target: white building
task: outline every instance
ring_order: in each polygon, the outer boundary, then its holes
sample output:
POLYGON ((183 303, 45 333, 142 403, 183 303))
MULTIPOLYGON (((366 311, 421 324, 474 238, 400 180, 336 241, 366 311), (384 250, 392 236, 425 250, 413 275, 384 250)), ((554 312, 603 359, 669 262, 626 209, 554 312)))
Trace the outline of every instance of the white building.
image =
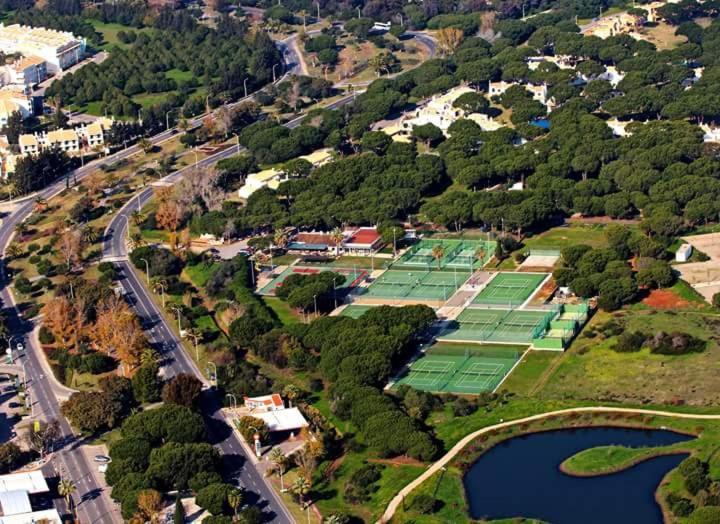
POLYGON ((392 137, 394 141, 403 142, 409 142, 414 127, 429 124, 436 126, 447 136, 449 127, 457 120, 462 118, 473 120, 485 131, 493 131, 503 126, 485 114, 475 113, 467 113, 462 109, 454 107, 454 102, 462 95, 476 91, 466 86, 458 86, 441 95, 434 96, 429 100, 411 111, 406 112, 400 118, 389 123, 381 124, 374 129, 382 131, 392 137))
POLYGON ((63 524, 59 514, 56 509, 34 511, 31 504, 30 495, 43 494, 50 491, 42 472, 38 470, 19 473, 0 476, 0 524, 37 524, 41 523, 50 524, 63 524))
MULTIPOLYGON (((282 167, 277 168, 272 168, 248 175, 243 186, 238 191, 238 196, 243 199, 247 199, 251 195, 258 190, 264 187, 268 187, 271 189, 277 189, 281 183, 292 178, 291 175, 285 172, 282 167)), ((331 149, 322 149, 298 158, 306 160, 314 167, 318 167, 327 163, 332 159, 331 149)))
POLYGON ((45 60, 36 56, 23 57, 10 64, 5 65, 0 72, 2 76, 2 83, 5 85, 19 85, 27 87, 34 86, 38 84, 47 78, 47 64, 45 60))
POLYGON ((693 249, 692 245, 686 243, 681 245, 676 252, 675 257, 676 262, 687 262, 690 258, 692 254, 693 249))
POLYGON ((112 125, 113 120, 101 118, 90 124, 84 125, 71 129, 64 129, 47 132, 21 135, 19 139, 20 152, 24 155, 29 154, 36 154, 46 148, 55 148, 65 152, 70 155, 76 155, 82 152, 90 152, 97 148, 102 148, 105 144, 105 135, 112 125))
POLYGON ((510 82, 501 81, 497 82, 490 82, 489 85, 488 94, 490 97, 495 96, 500 96, 504 93, 511 87, 516 85, 520 85, 526 89, 531 94, 533 99, 540 102, 544 105, 548 105, 548 89, 546 84, 535 85, 533 84, 520 84, 516 82, 510 82))
POLYGON ((86 43, 85 39, 76 37, 72 33, 59 31, 38 27, 24 26, 17 24, 6 26, 0 23, 0 50, 6 54, 19 53, 26 57, 35 56, 45 60, 48 72, 53 73, 64 70, 81 61, 85 53, 86 43))
POLYGON ((22 88, 8 86, 4 88, 0 89, 0 127, 6 125, 11 116, 18 111, 21 114, 23 119, 27 118, 33 114, 32 99, 30 95, 26 94, 22 88))

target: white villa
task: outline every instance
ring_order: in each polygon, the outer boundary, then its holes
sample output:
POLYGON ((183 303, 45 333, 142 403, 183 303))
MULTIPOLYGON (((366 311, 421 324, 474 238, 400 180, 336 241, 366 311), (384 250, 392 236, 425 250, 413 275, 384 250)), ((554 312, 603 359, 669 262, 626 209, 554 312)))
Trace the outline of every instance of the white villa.
MULTIPOLYGON (((264 187, 268 187, 271 189, 277 189, 281 183, 292 178, 281 167, 279 168, 272 168, 248 175, 243 186, 238 191, 238 196, 242 199, 246 199, 255 192, 264 187)), ((314 167, 318 167, 327 163, 332 159, 332 154, 330 149, 321 149, 310 154, 299 157, 311 163, 314 167)))

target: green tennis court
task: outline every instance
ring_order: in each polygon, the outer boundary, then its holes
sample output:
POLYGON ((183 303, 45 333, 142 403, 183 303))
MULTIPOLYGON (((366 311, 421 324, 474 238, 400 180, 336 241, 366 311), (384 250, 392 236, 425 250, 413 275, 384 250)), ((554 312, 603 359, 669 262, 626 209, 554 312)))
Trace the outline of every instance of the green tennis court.
POLYGON ((557 315, 557 310, 519 310, 474 308, 470 307, 465 309, 443 332, 439 337, 443 340, 454 341, 493 342, 521 344, 528 344, 535 338, 544 333, 550 323, 557 315))
POLYGON ((452 268, 464 270, 470 272, 485 265, 494 255, 496 247, 496 241, 456 239, 422 239, 407 251, 396 264, 411 267, 428 267, 432 266, 439 269, 446 268, 452 268))
POLYGON ((394 383, 394 388, 404 384, 417 389, 434 392, 446 392, 460 394, 475 394, 495 390, 520 358, 525 348, 511 347, 505 348, 447 344, 441 344, 432 347, 406 371, 407 372, 394 383))
POLYGON ((448 300, 469 277, 469 273, 456 270, 440 271, 441 270, 415 269, 410 270, 402 269, 388 269, 368 287, 366 292, 366 296, 394 299, 412 299, 442 301, 448 300))
POLYGON ((290 266, 284 270, 271 281, 256 292, 261 295, 267 295, 274 296, 276 293, 276 289, 282 285, 286 278, 293 274, 301 274, 305 275, 316 274, 326 271, 331 271, 345 276, 345 282, 337 287, 339 289, 352 288, 360 284, 368 276, 368 272, 363 269, 358 269, 327 267, 328 268, 297 266, 290 266))
POLYGON ((479 293, 473 301, 476 304, 483 304, 505 306, 510 308, 519 306, 525 302, 535 291, 547 276, 546 274, 538 273, 529 273, 501 272, 496 274, 486 287, 479 293))
POLYGON ((360 305, 352 304, 345 307, 340 314, 341 316, 345 316, 357 319, 365 313, 377 306, 367 305, 360 305))

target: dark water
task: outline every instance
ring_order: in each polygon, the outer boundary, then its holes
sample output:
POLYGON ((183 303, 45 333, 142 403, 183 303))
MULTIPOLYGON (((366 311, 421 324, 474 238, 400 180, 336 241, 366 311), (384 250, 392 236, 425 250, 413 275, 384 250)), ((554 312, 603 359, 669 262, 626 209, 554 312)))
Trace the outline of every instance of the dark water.
POLYGON ((611 428, 589 428, 572 430, 560 430, 513 438, 495 447, 480 457, 465 476, 464 483, 472 517, 476 519, 522 517, 539 519, 555 524, 653 524, 662 523, 662 515, 654 497, 655 490, 666 473, 675 467, 684 459, 684 455, 663 456, 643 462, 627 470, 599 477, 583 478, 569 476, 559 471, 559 466, 564 460, 582 450, 605 445, 621 445, 629 447, 655 447, 690 440, 687 436, 660 430, 649 431, 611 428))

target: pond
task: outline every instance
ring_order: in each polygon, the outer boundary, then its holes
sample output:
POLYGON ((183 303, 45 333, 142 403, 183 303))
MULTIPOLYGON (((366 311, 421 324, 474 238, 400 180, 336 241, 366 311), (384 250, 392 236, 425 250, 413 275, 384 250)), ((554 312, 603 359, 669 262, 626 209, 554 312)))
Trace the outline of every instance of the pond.
POLYGON ((581 429, 548 431, 510 439, 496 446, 479 458, 464 477, 464 484, 472 518, 477 519, 485 518, 490 519, 518 517, 534 518, 555 524, 600 524, 613 523, 654 524, 662 522, 662 513, 653 496, 664 475, 684 460, 685 455, 663 456, 648 460, 621 472, 595 477, 584 478, 569 476, 560 471, 559 466, 566 459, 582 450, 604 445, 621 445, 629 447, 650 447, 667 445, 692 439, 670 431, 611 428, 585 428, 581 429))

